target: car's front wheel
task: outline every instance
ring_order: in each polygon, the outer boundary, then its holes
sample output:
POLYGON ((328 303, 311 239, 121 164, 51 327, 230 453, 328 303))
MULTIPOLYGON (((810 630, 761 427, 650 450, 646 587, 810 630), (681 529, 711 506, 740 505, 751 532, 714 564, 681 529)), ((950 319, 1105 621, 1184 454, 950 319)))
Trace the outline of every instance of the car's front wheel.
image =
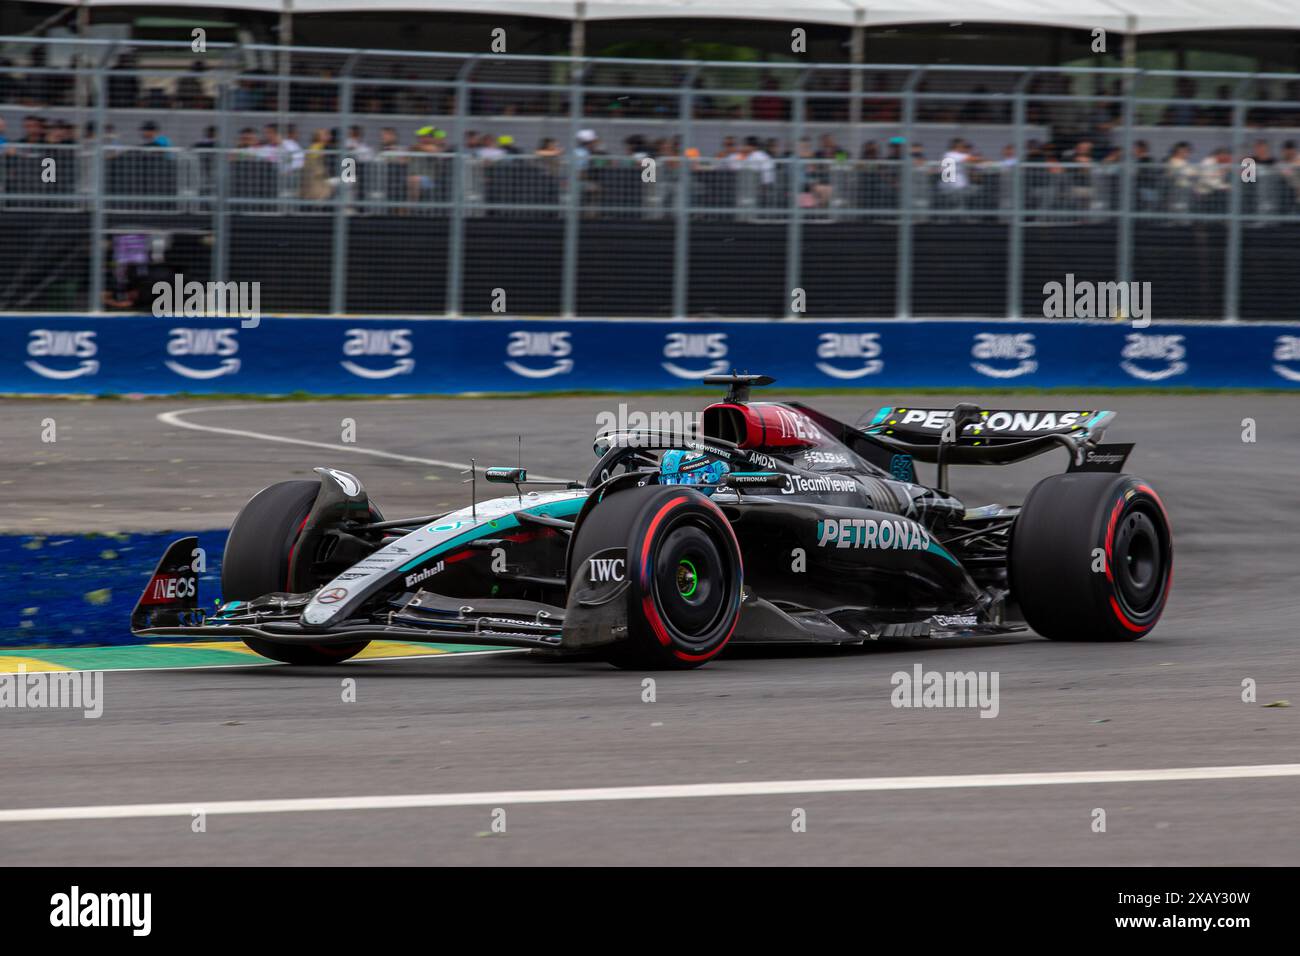
MULTIPOLYGON (((277 483, 265 488, 246 503, 237 516, 229 532, 223 556, 221 573, 223 601, 250 600, 272 592, 303 592, 322 583, 301 579, 306 572, 299 572, 299 580, 290 580, 291 561, 303 527, 316 499, 320 486, 316 480, 291 480, 277 483)), ((368 646, 368 641, 339 644, 313 644, 281 643, 248 636, 244 642, 261 656, 284 663, 300 665, 334 664, 355 656, 368 646)))
POLYGON ((619 491, 597 504, 578 526, 572 548, 570 566, 580 579, 583 565, 597 555, 623 555, 620 573, 625 575, 626 589, 621 598, 626 602, 627 635, 609 648, 608 659, 616 666, 634 669, 680 669, 697 667, 719 655, 734 631, 741 608, 743 571, 739 547, 730 523, 715 504, 697 490, 677 486, 650 486, 619 491))

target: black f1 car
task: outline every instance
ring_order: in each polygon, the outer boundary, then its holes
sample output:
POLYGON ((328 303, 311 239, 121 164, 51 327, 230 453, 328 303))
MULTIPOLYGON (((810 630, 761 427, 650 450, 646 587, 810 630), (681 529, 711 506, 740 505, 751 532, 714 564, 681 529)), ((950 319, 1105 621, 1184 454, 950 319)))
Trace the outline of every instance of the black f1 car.
POLYGON ((884 407, 851 426, 797 403, 750 401, 751 388, 773 382, 764 375, 722 375, 704 381, 730 387, 725 400, 705 408, 699 434, 685 437, 647 429, 597 435, 598 461, 584 481, 530 482, 525 468, 486 468, 486 481, 514 485, 513 493, 447 513, 386 520, 353 474, 317 467, 318 480, 283 481, 260 491, 242 508, 230 530, 221 569, 222 601, 211 613, 199 609, 194 537, 173 542, 132 614, 133 632, 146 636, 239 638, 265 657, 294 664, 329 664, 354 656, 373 639, 534 648, 561 654, 599 655, 622 667, 695 667, 717 656, 729 642, 831 642, 1000 634, 1031 628, 1050 640, 1133 641, 1151 631, 1163 611, 1172 579, 1172 541, 1166 510, 1150 484, 1120 471, 1133 445, 1100 444, 1113 411, 986 411, 966 402, 949 409, 884 407), (1069 455, 1068 471, 1039 481, 1020 506, 968 507, 947 491, 948 466, 1015 463, 1058 446, 1069 455), (935 485, 918 482, 917 462, 935 464, 935 485), (690 459, 670 475, 662 462, 673 451, 690 459), (551 490, 521 490, 532 483, 557 485, 551 490))

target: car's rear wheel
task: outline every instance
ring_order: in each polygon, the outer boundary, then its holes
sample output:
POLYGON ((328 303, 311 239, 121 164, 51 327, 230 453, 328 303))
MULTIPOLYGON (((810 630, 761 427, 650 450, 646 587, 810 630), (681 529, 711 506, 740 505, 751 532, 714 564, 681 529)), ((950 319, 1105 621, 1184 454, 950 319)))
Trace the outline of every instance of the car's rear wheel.
POLYGON ((717 656, 731 637, 740 613, 743 573, 740 552, 732 527, 718 507, 700 492, 680 487, 654 486, 622 490, 605 499, 579 524, 571 552, 570 568, 576 571, 587 557, 625 548, 626 602, 628 633, 624 639, 609 647, 608 658, 616 666, 634 669, 681 669, 697 667, 717 656))
MULTIPOLYGON (((222 601, 250 600, 269 593, 306 591, 324 582, 306 580, 307 570, 299 571, 298 580, 290 580, 290 565, 301 531, 314 504, 320 485, 316 480, 292 480, 271 485, 250 499, 238 514, 229 532, 222 561, 222 601)), ((367 647, 368 641, 339 644, 298 644, 278 643, 261 638, 247 637, 244 642, 261 656, 288 664, 305 665, 334 664, 355 656, 367 647)))
POLYGON ((1172 537, 1167 515, 1155 490, 1134 476, 1105 473, 1073 473, 1046 478, 1032 489, 1013 526, 1008 567, 1012 592, 1031 628, 1052 640, 1089 641, 1134 641, 1151 631, 1163 613, 1172 579, 1172 537))

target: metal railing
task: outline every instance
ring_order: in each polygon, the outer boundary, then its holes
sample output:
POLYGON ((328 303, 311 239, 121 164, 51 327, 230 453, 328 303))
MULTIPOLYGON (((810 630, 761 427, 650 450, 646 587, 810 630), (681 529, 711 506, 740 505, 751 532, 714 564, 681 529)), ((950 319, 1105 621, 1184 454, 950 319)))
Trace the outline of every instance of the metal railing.
POLYGON ((0 149, 0 256, 14 268, 0 280, 0 309, 114 307, 117 286, 183 268, 214 281, 257 281, 278 311, 491 313, 483 289, 516 293, 509 314, 804 315, 1037 315, 1040 279, 1075 271, 1106 281, 1151 281, 1181 291, 1186 261, 1195 260, 1200 292, 1156 318, 1259 318, 1294 298, 1287 263, 1300 249, 1300 81, 1294 76, 1067 68, 756 64, 462 55, 218 45, 194 55, 187 44, 0 40, 0 115, 9 127, 0 149), (1263 266, 1242 250, 1273 249, 1263 266))

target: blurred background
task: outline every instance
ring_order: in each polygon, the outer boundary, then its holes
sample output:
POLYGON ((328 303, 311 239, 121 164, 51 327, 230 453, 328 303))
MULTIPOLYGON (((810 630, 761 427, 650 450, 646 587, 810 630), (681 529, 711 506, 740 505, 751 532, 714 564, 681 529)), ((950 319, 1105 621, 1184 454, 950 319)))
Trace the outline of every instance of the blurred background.
POLYGON ((1300 77, 1300 8, 1270 0, 1223 3, 963 2, 961 23, 933 2, 746 2, 741 20, 728 5, 662 0, 477 4, 442 0, 242 0, 237 5, 6 2, 0 11, 0 311, 149 311, 155 280, 259 281, 267 313, 475 315, 491 312, 493 289, 510 285, 509 312, 536 316, 775 317, 796 314, 789 290, 815 287, 802 314, 822 318, 1040 316, 1046 281, 1151 281, 1160 319, 1283 319, 1300 292, 1300 77))

